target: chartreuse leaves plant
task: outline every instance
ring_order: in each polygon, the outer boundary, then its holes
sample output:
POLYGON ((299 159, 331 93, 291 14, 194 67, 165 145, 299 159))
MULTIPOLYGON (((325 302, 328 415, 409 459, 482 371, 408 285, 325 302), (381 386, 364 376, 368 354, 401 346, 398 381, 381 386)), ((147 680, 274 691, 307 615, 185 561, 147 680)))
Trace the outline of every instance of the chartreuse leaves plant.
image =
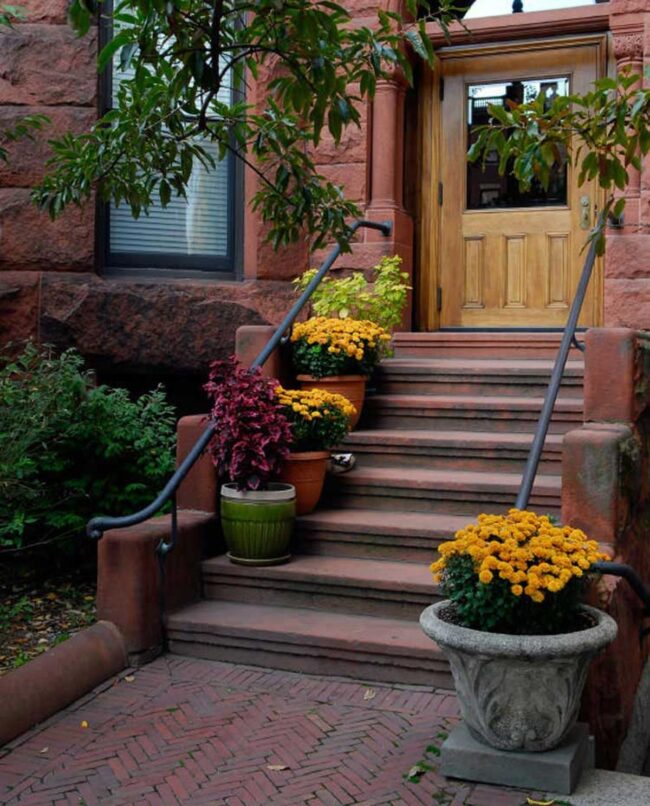
POLYGON ((589 540, 581 530, 553 525, 549 518, 527 511, 511 509, 506 516, 481 514, 476 523, 459 530, 452 541, 443 542, 439 548, 441 557, 430 566, 434 577, 441 581, 444 594, 452 601, 457 618, 463 626, 485 631, 515 634, 556 634, 579 628, 578 611, 586 577, 593 563, 608 558, 599 549, 597 541, 589 540))
POLYGON ((252 204, 269 224, 269 238, 276 247, 309 234, 317 247, 334 238, 347 249, 349 217, 359 217, 359 207, 345 199, 342 188, 320 176, 311 155, 326 131, 338 145, 347 126, 360 126, 360 109, 374 94, 378 80, 398 69, 411 81, 410 48, 432 64, 433 50, 425 29, 427 19, 437 19, 444 31, 454 16, 454 0, 440 0, 431 14, 426 0, 406 0, 410 23, 394 11, 380 10, 371 25, 355 25, 346 7, 330 0, 113 0, 113 13, 105 0, 71 0, 68 18, 80 36, 87 33, 94 19, 101 18, 118 32, 98 57, 99 70, 106 69, 112 58, 131 68, 134 76, 121 81, 113 107, 85 135, 68 134, 53 143, 54 153, 49 174, 33 195, 37 203, 55 217, 68 205, 83 203, 97 186, 103 200, 128 205, 136 217, 158 200, 165 206, 172 196, 184 196, 194 163, 214 164, 205 143, 218 143, 221 157, 231 152, 256 174, 260 184, 252 204), (271 91, 264 102, 246 97, 246 89, 257 79, 271 91))
POLYGON ((342 395, 319 389, 287 390, 280 386, 276 390, 277 398, 291 427, 292 435, 291 448, 293 452, 310 451, 322 451, 329 450, 341 443, 349 430, 350 420, 356 413, 356 408, 342 395))
POLYGON ((293 363, 297 372, 309 374, 317 378, 335 375, 348 374, 369 375, 380 360, 383 346, 390 341, 390 334, 373 322, 363 320, 314 317, 293 326, 291 336, 293 363))
MULTIPOLYGON (((336 278, 327 274, 313 293, 310 301, 314 312, 317 316, 361 319, 372 321, 390 332, 401 322, 409 291, 409 275, 400 269, 402 261, 400 256, 386 257, 372 270, 372 283, 367 280, 364 272, 357 271, 346 277, 336 278)), ((317 269, 309 269, 293 281, 299 292, 304 290, 316 273, 317 269)))
POLYGON ((604 208, 593 236, 598 254, 603 254, 605 246, 605 225, 608 214, 618 220, 623 213, 626 199, 616 196, 617 191, 623 191, 628 183, 630 169, 640 170, 642 157, 650 152, 650 89, 641 87, 641 77, 625 70, 615 78, 605 78, 595 81, 593 90, 583 94, 557 96, 550 101, 542 92, 535 100, 520 104, 512 103, 507 107, 489 105, 492 122, 476 129, 477 137, 469 152, 470 161, 481 160, 485 163, 489 155, 495 152, 499 155, 499 169, 501 173, 510 172, 518 179, 523 190, 529 189, 535 179, 547 188, 553 166, 562 164, 565 155, 578 173, 578 184, 594 180, 606 193, 604 208))

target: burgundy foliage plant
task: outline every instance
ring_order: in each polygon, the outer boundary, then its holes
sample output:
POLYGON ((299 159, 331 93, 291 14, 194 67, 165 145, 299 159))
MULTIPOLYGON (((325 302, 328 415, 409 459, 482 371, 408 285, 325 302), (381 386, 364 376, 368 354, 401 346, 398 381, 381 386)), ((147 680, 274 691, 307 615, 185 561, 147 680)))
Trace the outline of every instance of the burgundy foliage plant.
POLYGON ((291 428, 276 397, 275 391, 278 381, 261 377, 260 369, 251 370, 240 366, 237 357, 233 356, 228 359, 212 362, 208 383, 203 387, 212 401, 210 416, 217 425, 215 435, 209 446, 209 452, 220 476, 236 484, 238 490, 256 490, 265 489, 269 480, 277 475, 284 459, 288 455, 292 437, 291 428))

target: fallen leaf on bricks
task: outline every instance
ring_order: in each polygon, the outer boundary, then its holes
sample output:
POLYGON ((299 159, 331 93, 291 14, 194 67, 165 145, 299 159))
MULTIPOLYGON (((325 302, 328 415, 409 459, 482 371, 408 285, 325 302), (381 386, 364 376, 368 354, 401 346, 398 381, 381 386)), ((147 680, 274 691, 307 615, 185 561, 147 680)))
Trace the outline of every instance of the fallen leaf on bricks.
POLYGON ((363 699, 366 700, 370 700, 376 697, 376 691, 372 689, 368 688, 364 693, 364 695, 363 699))
POLYGON ((273 771, 282 771, 287 770, 290 768, 286 765, 276 764, 269 764, 268 766, 267 764, 267 769, 273 771))

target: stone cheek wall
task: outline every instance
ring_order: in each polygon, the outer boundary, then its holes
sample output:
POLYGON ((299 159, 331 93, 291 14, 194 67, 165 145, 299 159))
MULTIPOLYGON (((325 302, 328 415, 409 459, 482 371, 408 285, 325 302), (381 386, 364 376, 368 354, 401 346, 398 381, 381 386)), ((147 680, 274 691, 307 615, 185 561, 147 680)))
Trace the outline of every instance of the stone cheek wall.
MULTIPOLYGON (((590 536, 609 546, 613 559, 631 565, 646 585, 650 584, 650 334, 621 328, 589 330, 586 337, 585 376, 585 425, 564 436, 563 451, 562 521, 582 529, 590 536)), ((624 579, 606 576, 595 586, 593 604, 602 607, 615 618, 619 626, 619 634, 613 645, 596 660, 591 670, 583 702, 584 716, 595 732, 598 766, 613 768, 630 723, 635 695, 644 662, 650 650, 650 635, 640 640, 640 630, 644 623, 641 603, 624 579)))
MULTIPOLYGON (((7 343, 33 339, 62 348, 75 345, 95 367, 116 372, 187 376, 205 377, 210 360, 233 353, 236 329, 243 325, 279 323, 295 296, 289 280, 309 266, 304 243, 278 256, 263 242, 264 230, 251 215, 246 215, 243 281, 128 279, 100 276, 95 241, 95 203, 89 203, 83 209, 71 208, 55 223, 30 203, 30 188, 41 179, 50 150, 46 141, 65 132, 88 130, 98 115, 98 80, 96 70, 97 39, 94 32, 79 40, 66 22, 67 0, 22 0, 28 20, 0 33, 0 130, 29 113, 45 113, 52 121, 33 141, 25 140, 11 146, 8 164, 0 163, 0 350, 7 343)), ((355 169, 347 173, 327 142, 317 162, 325 174, 349 180, 352 198, 366 202, 364 135, 350 134, 347 144, 355 169)), ((254 193, 254 182, 246 176, 246 196, 254 193)))

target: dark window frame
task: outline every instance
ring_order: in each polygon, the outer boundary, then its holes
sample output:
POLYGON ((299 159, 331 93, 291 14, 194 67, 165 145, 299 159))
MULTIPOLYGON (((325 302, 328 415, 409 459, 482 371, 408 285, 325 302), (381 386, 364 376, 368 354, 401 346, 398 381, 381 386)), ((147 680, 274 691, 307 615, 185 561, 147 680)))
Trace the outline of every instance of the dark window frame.
MULTIPOLYGON (((227 230, 229 238, 227 255, 223 256, 200 254, 187 255, 168 253, 112 253, 110 247, 110 204, 97 198, 96 207, 96 253, 99 259, 99 269, 102 275, 110 277, 131 277, 157 279, 241 280, 243 275, 244 211, 244 171, 242 162, 231 152, 227 157, 229 183, 228 192, 227 230)), ((110 63, 100 75, 98 85, 99 113, 102 117, 111 108, 113 83, 112 78, 112 66, 110 63)), ((112 26, 107 16, 100 16, 98 43, 100 51, 109 42, 112 35, 112 26)), ((110 0, 104 4, 107 11, 111 13, 113 4, 110 0)), ((233 99, 242 92, 237 89, 232 89, 233 99)))

